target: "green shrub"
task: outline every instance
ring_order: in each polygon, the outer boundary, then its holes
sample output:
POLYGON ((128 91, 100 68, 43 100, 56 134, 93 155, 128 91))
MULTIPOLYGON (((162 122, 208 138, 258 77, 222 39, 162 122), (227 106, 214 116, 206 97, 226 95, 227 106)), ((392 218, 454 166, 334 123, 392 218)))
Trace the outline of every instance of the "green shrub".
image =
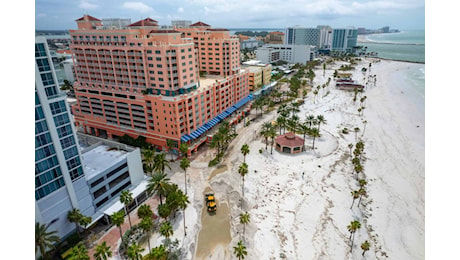
POLYGON ((348 128, 344 128, 342 131, 343 134, 348 134, 349 132, 348 128))
POLYGON ((263 153, 263 149, 261 147, 259 150, 259 153, 263 153))

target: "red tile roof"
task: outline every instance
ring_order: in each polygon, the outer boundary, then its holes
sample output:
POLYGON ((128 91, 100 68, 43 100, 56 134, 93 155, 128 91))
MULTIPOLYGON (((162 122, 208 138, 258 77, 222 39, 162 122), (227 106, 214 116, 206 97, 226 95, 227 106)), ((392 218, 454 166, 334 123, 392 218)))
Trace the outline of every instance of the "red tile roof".
POLYGON ((77 21, 85 21, 83 20, 92 21, 102 21, 98 19, 89 15, 84 15, 84 16, 76 20, 77 21))
POLYGON ((158 22, 150 18, 146 18, 146 19, 141 20, 127 26, 130 27, 147 26, 158 26, 158 22))
POLYGON ((275 140, 276 143, 282 145, 280 146, 295 147, 299 147, 303 145, 304 143, 304 139, 298 136, 291 132, 290 132, 283 135, 276 137, 275 140))
POLYGON ((181 32, 173 30, 154 30, 150 31, 150 33, 181 33, 181 32))
POLYGON ((209 27, 211 26, 207 24, 200 21, 196 23, 190 25, 190 27, 194 27, 197 26, 195 27, 201 26, 205 26, 209 27))
POLYGON ((284 35, 284 33, 282 32, 271 32, 268 34, 277 34, 284 35))

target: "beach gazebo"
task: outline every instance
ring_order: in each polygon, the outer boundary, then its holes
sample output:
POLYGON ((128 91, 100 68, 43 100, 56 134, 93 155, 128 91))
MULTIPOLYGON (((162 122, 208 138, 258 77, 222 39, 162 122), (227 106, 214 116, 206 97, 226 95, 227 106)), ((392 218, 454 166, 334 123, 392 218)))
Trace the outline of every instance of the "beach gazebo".
POLYGON ((295 153, 300 153, 304 144, 304 139, 291 132, 276 137, 275 140, 276 145, 275 149, 281 152, 294 154, 295 153))

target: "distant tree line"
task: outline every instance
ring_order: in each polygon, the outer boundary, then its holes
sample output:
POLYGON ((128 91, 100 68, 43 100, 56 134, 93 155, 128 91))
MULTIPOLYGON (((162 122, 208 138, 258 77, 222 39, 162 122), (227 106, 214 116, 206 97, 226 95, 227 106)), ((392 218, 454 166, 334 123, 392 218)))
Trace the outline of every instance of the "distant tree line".
POLYGON ((235 35, 239 35, 239 34, 247 36, 260 36, 264 37, 267 36, 268 32, 266 31, 257 32, 255 31, 238 31, 240 32, 235 32, 235 35))

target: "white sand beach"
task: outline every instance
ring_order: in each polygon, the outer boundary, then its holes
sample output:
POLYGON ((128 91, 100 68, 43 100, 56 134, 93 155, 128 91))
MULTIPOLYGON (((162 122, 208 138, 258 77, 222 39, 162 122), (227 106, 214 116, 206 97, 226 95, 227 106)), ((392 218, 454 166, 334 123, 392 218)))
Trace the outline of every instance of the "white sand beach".
MULTIPOLYGON (((233 248, 240 239, 243 228, 239 221, 239 214, 246 211, 250 214, 250 223, 246 226, 244 242, 247 248, 247 259, 363 259, 360 244, 366 240, 370 242, 370 250, 365 253, 365 259, 425 259, 425 104, 424 91, 416 90, 406 75, 406 70, 424 69, 425 65, 421 64, 382 60, 373 64, 369 73, 377 78, 375 85, 370 84, 362 95, 366 97, 363 115, 358 114, 359 101, 352 102, 353 93, 336 89, 334 81, 315 98, 310 92, 298 115, 302 121, 307 114, 324 116, 328 123, 321 125, 321 137, 315 141, 315 151, 311 150, 312 139, 306 138, 307 151, 296 155, 283 154, 273 149, 272 155, 265 147, 264 139, 253 132, 266 122, 276 119, 276 109, 247 127, 237 126, 238 137, 230 144, 227 156, 222 163, 225 167, 208 180, 215 167, 209 168, 207 165, 214 151, 207 148, 192 163, 188 173, 190 177, 189 195, 191 203, 186 211, 187 236, 184 241, 182 214, 178 215, 174 227, 174 238, 178 239, 186 252, 185 259, 235 259, 233 248), (212 239, 213 233, 227 232, 223 226, 201 236, 207 236, 206 245, 201 244, 200 229, 210 223, 202 223, 203 191, 210 187, 215 193, 220 205, 228 204, 230 216, 210 216, 223 219, 229 217, 231 241, 212 239), (359 138, 365 143, 362 178, 367 180, 367 197, 363 197, 359 207, 357 200, 350 210, 353 199, 350 192, 359 188, 352 166, 349 145, 356 143, 359 138), (250 153, 245 157, 250 169, 244 183, 244 197, 241 190, 242 181, 237 169, 244 160, 239 148, 245 143, 249 145, 250 153), (356 232, 352 253, 347 227, 353 219, 361 222, 361 228, 356 232), (349 134, 341 133, 344 127, 351 130, 349 134), (357 135, 352 130, 356 127, 361 128, 357 135)), ((341 64, 337 62, 333 67, 327 68, 324 77, 322 68, 315 71, 314 86, 323 84, 341 64)), ((362 84, 364 76, 360 69, 376 59, 368 58, 359 63, 353 73, 353 78, 362 84)), ((183 171, 178 171, 170 178, 182 187, 184 183, 183 171)), ((152 247, 163 242, 157 233, 152 239, 152 247)))

